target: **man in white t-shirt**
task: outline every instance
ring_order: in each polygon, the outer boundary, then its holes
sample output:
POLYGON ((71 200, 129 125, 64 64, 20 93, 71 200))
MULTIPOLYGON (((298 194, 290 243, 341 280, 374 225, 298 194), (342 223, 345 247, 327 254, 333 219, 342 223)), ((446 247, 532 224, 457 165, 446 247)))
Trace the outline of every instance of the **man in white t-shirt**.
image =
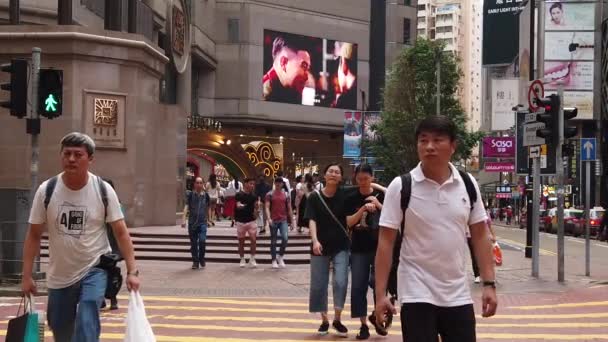
POLYGON ((35 194, 29 219, 30 227, 24 245, 22 288, 24 295, 36 294, 36 286, 32 277, 33 259, 39 254, 41 238, 44 231, 48 231, 49 249, 49 266, 47 272, 48 302, 47 314, 49 326, 56 341, 99 342, 100 331, 99 309, 103 301, 108 279, 106 257, 101 264, 102 256, 111 252, 107 232, 106 223, 110 224, 121 253, 126 262, 127 270, 126 286, 129 290, 138 291, 140 284, 134 256, 133 248, 116 193, 111 186, 89 171, 95 149, 94 141, 85 134, 74 132, 65 136, 61 141, 61 160, 64 171, 57 176, 42 183, 35 194), (102 197, 102 185, 107 197, 107 208, 102 197), (54 191, 47 191, 47 185, 55 183, 48 188, 54 191))
POLYGON ((416 130, 417 148, 420 164, 411 171, 411 197, 404 217, 401 205, 401 177, 395 178, 388 187, 380 220, 380 234, 375 264, 376 278, 376 322, 383 323, 387 312, 397 313, 390 300, 386 295, 387 283, 391 267, 394 243, 401 243, 400 257, 397 279, 404 341, 428 342, 437 340, 437 335, 441 336, 443 342, 475 342, 475 318, 472 299, 466 278, 467 229, 470 229, 473 244, 483 280, 482 315, 487 318, 495 314, 497 304, 491 243, 485 226, 486 214, 476 181, 471 176, 471 182, 477 193, 477 200, 471 205, 464 179, 450 161, 456 149, 456 126, 449 118, 442 116, 431 116, 421 121, 416 130), (402 242, 395 240, 404 223, 402 242))

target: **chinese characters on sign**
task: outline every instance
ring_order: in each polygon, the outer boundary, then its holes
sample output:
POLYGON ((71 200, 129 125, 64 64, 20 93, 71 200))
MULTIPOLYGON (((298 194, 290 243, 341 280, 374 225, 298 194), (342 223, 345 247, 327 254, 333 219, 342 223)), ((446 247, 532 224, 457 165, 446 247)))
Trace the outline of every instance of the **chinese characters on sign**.
POLYGON ((494 79, 492 82, 492 130, 507 130, 515 125, 515 115, 512 109, 518 102, 518 98, 519 80, 515 79, 494 79))
POLYGON ((181 56, 184 54, 185 36, 185 20, 184 13, 177 7, 173 5, 173 40, 172 44, 173 46, 173 50, 181 56))

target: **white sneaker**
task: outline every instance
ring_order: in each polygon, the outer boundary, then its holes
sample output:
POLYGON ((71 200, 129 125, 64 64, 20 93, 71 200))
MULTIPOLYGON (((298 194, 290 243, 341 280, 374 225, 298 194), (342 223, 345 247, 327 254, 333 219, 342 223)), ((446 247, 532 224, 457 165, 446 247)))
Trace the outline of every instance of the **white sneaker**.
POLYGON ((279 267, 279 266, 276 260, 273 260, 272 263, 272 268, 274 269, 278 269, 279 267))
POLYGON ((479 277, 475 277, 474 282, 474 283, 479 284, 480 282, 480 277, 478 276, 479 277))
POLYGON ((257 267, 257 261, 256 263, 255 258, 251 257, 249 263, 250 267, 254 268, 257 267))
POLYGON ((244 268, 246 265, 247 264, 245 258, 241 258, 239 266, 242 268, 244 268))
POLYGON ((278 263, 281 268, 285 268, 286 267, 283 257, 279 256, 278 257, 278 263))

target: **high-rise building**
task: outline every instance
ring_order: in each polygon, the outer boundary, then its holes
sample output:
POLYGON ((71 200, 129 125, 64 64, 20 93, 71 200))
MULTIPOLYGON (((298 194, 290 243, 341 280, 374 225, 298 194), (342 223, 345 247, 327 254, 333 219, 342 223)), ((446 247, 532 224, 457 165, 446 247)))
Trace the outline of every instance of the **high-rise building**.
POLYGON ((477 0, 418 0, 417 32, 418 37, 445 42, 445 51, 451 52, 460 59, 460 67, 463 73, 457 95, 465 112, 469 118, 468 125, 470 130, 479 130, 481 111, 481 3, 477 0))

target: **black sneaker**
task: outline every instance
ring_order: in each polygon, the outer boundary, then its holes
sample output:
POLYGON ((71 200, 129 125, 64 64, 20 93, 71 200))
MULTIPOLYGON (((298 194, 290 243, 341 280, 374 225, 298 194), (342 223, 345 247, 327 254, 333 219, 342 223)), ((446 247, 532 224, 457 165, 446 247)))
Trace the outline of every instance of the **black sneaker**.
POLYGON ((369 338, 370 336, 369 329, 367 325, 366 324, 362 324, 359 333, 356 337, 357 340, 365 340, 369 338))
POLYGON ((195 270, 199 268, 199 263, 197 262, 193 262, 191 269, 195 270))
POLYGON ((204 260, 200 262, 200 268, 205 268, 206 266, 206 261, 204 260))
POLYGON ((388 335, 388 331, 383 327, 377 324, 375 315, 373 314, 371 314, 368 318, 370 322, 374 327, 377 334, 381 336, 386 336, 388 335))
POLYGON ((336 320, 334 320, 332 324, 333 328, 336 330, 336 334, 341 337, 347 337, 348 330, 340 321, 336 320))
POLYGON ((318 330, 318 334, 321 336, 327 335, 329 330, 329 322, 327 321, 323 321, 318 330))

